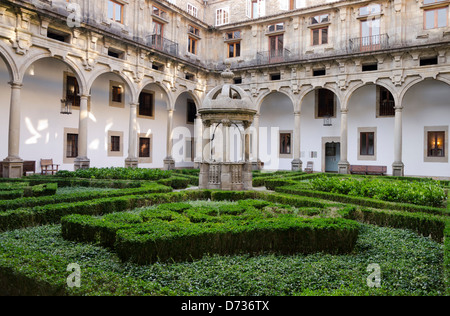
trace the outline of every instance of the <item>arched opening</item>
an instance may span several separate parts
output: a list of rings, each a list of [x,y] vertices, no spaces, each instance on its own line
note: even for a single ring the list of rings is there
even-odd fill
[[[259,157],[264,166],[264,170],[290,170],[292,161],[294,156],[294,105],[290,97],[283,93],[279,92],[274,92],[267,95],[263,100],[260,107],[259,136]]]
[[[196,128],[199,123],[197,120],[197,111],[199,106],[196,102],[195,97],[189,92],[182,92],[177,98],[175,102],[174,114],[173,118],[172,143],[173,148],[172,152],[172,156],[174,159],[177,167],[184,168],[193,168],[196,159],[198,148],[197,150]]]
[[[301,122],[300,126],[301,144],[301,152],[300,156],[304,166],[312,166],[313,171],[330,172],[338,172],[338,164],[341,156],[340,153],[340,115],[341,117],[340,109],[341,107],[339,99],[332,90],[324,88],[315,88],[308,92],[301,101]]]
[[[90,97],[88,103],[89,118],[88,125],[88,155],[91,167],[123,167],[125,159],[128,155],[130,105],[133,101],[133,97],[131,88],[124,78],[119,74],[112,72],[106,72],[95,77],[90,88]]]
[[[7,83],[11,81],[10,71],[8,66],[0,54],[0,94],[2,97],[0,101],[0,143],[2,144],[0,147],[0,161],[8,156],[8,138],[9,118],[10,104],[11,86]],[[0,169],[0,174],[2,171],[0,167]]]
[[[61,169],[73,170],[73,162],[68,163],[64,157],[73,156],[72,160],[76,158],[77,152],[77,142],[76,138],[79,119],[78,110],[80,105],[74,103],[72,109],[72,115],[61,114],[62,104],[61,99],[71,96],[73,101],[79,92],[75,87],[74,82],[80,83],[79,76],[68,63],[56,58],[48,57],[43,57],[31,63],[23,74],[23,87],[21,91],[21,102],[20,109],[21,113],[20,136],[20,156],[24,161],[36,161],[36,172],[40,171],[39,159],[53,159],[54,164],[59,164]]]
[[[429,176],[442,177],[450,177],[449,146],[450,106],[449,102],[450,96],[450,86],[442,81],[431,79],[426,79],[415,84],[408,88],[402,100],[403,112],[403,160],[405,167],[405,175]]]
[[[351,165],[377,165],[390,167],[394,161],[394,135],[395,113],[395,102],[394,97],[388,88],[375,84],[365,84],[354,91],[349,98],[347,106],[348,110],[348,160]]]
[[[139,162],[139,166],[145,168],[164,168],[164,160],[167,156],[167,134],[170,105],[169,97],[166,91],[159,85],[155,83],[149,83],[143,87],[139,94],[139,100],[137,108],[137,157]]]

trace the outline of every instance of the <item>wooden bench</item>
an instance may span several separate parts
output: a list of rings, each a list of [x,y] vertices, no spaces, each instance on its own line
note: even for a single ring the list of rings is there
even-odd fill
[[[387,167],[385,166],[375,166],[357,165],[351,165],[350,168],[350,173],[353,174],[375,175],[385,175],[387,171]]]
[[[23,175],[26,176],[30,173],[35,174],[36,170],[36,162],[34,161],[24,161],[23,164]]]
[[[50,172],[53,176],[57,171],[58,173],[59,165],[53,163],[53,159],[41,159],[40,161],[41,171],[41,175],[48,175]]]
[[[307,164],[306,168],[303,170],[307,173],[313,173],[313,163],[312,161],[308,161]]]

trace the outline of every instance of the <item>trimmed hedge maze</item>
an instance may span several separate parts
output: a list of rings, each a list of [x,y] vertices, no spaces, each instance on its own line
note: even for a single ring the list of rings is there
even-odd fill
[[[410,295],[449,295],[450,261],[448,182],[428,179],[310,174],[280,171],[271,173],[255,172],[253,183],[257,190],[245,192],[198,190],[198,170],[184,170],[170,171],[116,168],[93,169],[76,172],[60,172],[55,176],[34,176],[12,180],[0,179],[0,192],[19,191],[24,193],[0,201],[0,294],[5,295]],[[381,288],[369,288],[366,283],[367,267],[371,263],[381,263],[383,275]],[[82,271],[82,287],[68,287],[65,280],[69,274],[67,266],[72,263],[80,264]]]

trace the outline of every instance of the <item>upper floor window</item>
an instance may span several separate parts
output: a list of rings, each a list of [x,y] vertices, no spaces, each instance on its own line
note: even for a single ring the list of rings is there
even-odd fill
[[[199,29],[191,25],[188,25],[188,32],[193,35],[200,36],[200,34]]]
[[[442,2],[447,0],[424,0],[423,4],[432,4]]]
[[[195,38],[191,36],[189,36],[188,39],[188,52],[195,55],[197,54],[198,40]]]
[[[311,30],[312,38],[312,45],[318,45],[327,44],[328,42],[328,27],[324,27],[322,28],[316,28]]]
[[[296,4],[297,0],[280,0],[280,9],[283,10],[292,10],[296,8],[297,7]]]
[[[123,23],[123,4],[120,3],[115,1],[109,0],[108,1],[108,19],[113,20],[120,23]]]
[[[167,20],[167,13],[159,8],[155,6],[152,7],[152,12],[153,16],[155,16],[161,18],[165,20]]]
[[[325,23],[329,22],[329,14],[322,14],[324,15],[319,15],[311,17],[311,25]]]
[[[260,17],[265,16],[265,6],[266,8],[265,0],[246,0],[246,14],[248,18],[250,18],[255,19]]]
[[[276,23],[278,24],[273,24],[268,26],[267,31],[268,32],[272,32],[283,31],[284,29],[284,23]]]
[[[221,9],[217,9],[216,12],[216,26],[224,25],[229,23],[229,8],[223,8]]]
[[[240,30],[236,30],[236,31],[227,32],[225,35],[225,40],[228,40],[241,39],[241,32]]]
[[[360,8],[359,13],[360,16],[371,15],[380,14],[381,12],[381,5],[379,4],[371,4],[367,6],[365,6]]]
[[[188,3],[187,5],[187,9],[188,13],[195,17],[199,16],[198,15],[198,11],[197,7],[193,6],[192,4]]]
[[[448,6],[444,6],[446,7],[433,8],[433,9],[424,10],[424,29],[431,29],[435,28],[446,27],[448,24]]]

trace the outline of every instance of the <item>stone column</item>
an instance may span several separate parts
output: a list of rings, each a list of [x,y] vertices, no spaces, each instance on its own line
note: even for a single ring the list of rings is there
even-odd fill
[[[299,112],[295,112],[294,115],[295,123],[293,139],[294,160],[292,162],[292,171],[301,171],[302,169],[302,162],[300,158],[301,154],[301,140],[300,135],[301,117],[301,113]]]
[[[173,122],[173,118],[174,110],[170,109],[171,110],[168,110],[167,133],[166,150],[167,155],[165,159],[164,160],[164,169],[167,170],[171,170],[175,168],[175,162],[172,156],[172,148],[173,142],[172,138]]]
[[[81,95],[80,98],[79,124],[78,133],[78,156],[75,160],[74,167],[75,170],[82,169],[86,169],[90,167],[90,161],[87,156],[88,140],[88,121],[89,117],[88,106],[88,101],[89,95]]]
[[[250,162],[250,130],[251,122],[244,121],[243,123],[244,129],[244,160],[246,163]]]
[[[10,108],[9,123],[8,146],[8,156],[3,162],[3,177],[8,178],[18,178],[22,177],[23,171],[23,160],[19,157],[20,131],[20,104],[22,83],[18,82],[10,82],[11,88]]]
[[[256,155],[256,159],[253,159],[252,164],[252,169],[255,170],[260,170],[261,168],[261,163],[259,149],[260,145],[259,144],[259,138],[260,130],[259,132],[260,118],[260,114],[257,114],[254,116],[253,125],[256,132],[255,135],[255,139],[253,140],[255,144],[253,147],[254,151],[253,156],[255,157]]]
[[[348,151],[348,109],[344,108],[345,109],[341,109],[341,159],[338,164],[339,172],[341,174],[348,174],[349,172]]]
[[[223,152],[222,151],[223,162],[230,162],[230,130],[231,122],[227,120],[223,120],[222,123],[222,132],[223,144],[222,148]]]
[[[393,172],[393,176],[404,176],[404,165],[402,161],[402,111],[403,107],[395,107],[395,114],[394,137],[394,155]]]
[[[138,167],[137,146],[138,148],[137,141],[137,111],[138,103],[131,103],[130,106],[129,132],[128,155],[125,161],[125,167],[136,168]]]
[[[211,122],[209,121],[203,121],[202,145],[202,150],[203,162],[209,162],[211,159]]]
[[[245,163],[243,167],[242,177],[243,181],[243,189],[246,190],[251,190],[253,186],[252,185],[252,164],[250,161],[250,127],[252,123],[252,122],[248,121],[244,121],[243,123],[244,131],[244,159]]]
[[[197,115],[196,119],[195,120],[195,124],[194,128],[195,130],[194,134],[195,144],[195,151],[194,168],[199,168],[202,161],[203,140],[202,133],[203,135],[203,130],[202,121],[200,115]]]

